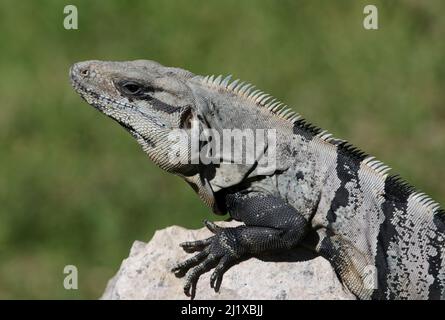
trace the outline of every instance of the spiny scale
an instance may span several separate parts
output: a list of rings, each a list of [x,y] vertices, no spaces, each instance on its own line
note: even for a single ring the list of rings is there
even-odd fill
[[[281,118],[299,126],[304,130],[310,132],[316,137],[321,140],[334,145],[339,149],[353,157],[362,161],[362,164],[367,166],[379,175],[386,179],[389,179],[389,183],[396,185],[400,189],[412,195],[412,199],[429,209],[435,210],[443,212],[439,204],[423,193],[418,192],[409,184],[397,175],[388,176],[388,172],[392,169],[389,166],[371,156],[366,155],[365,153],[344,140],[335,138],[329,133],[308,122],[286,105],[270,95],[258,89],[252,84],[244,82],[240,82],[240,78],[230,82],[232,75],[229,75],[224,78],[220,75],[216,77],[213,75],[203,77],[197,75],[195,79],[204,84],[214,87],[224,88],[251,101],[259,107],[264,107],[273,114]]]

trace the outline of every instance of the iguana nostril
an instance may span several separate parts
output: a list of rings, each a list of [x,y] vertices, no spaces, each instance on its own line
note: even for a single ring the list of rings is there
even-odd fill
[[[86,68],[80,70],[80,74],[83,76],[88,76],[89,74],[89,70]]]

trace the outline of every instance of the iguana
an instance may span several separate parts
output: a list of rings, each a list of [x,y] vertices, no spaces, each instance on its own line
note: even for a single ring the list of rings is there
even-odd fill
[[[417,191],[397,175],[388,175],[389,167],[342,140],[333,138],[330,134],[309,123],[280,102],[250,85],[226,77],[200,76],[179,68],[166,67],[154,61],[138,60],[125,62],[87,61],[74,64],[69,71],[73,87],[88,103],[123,126],[137,141],[153,162],[163,169],[184,179],[216,214],[230,214],[230,218],[243,222],[239,227],[223,228],[209,221],[203,222],[214,235],[208,239],[181,243],[186,252],[199,252],[171,270],[179,277],[186,276],[184,293],[193,298],[198,278],[204,273],[214,269],[210,279],[210,286],[218,291],[225,271],[233,265],[251,257],[289,250],[304,245],[328,260],[343,284],[359,299],[445,299],[445,211],[426,195]],[[190,141],[174,143],[176,150],[185,155],[187,161],[171,161],[171,131],[184,130],[189,136],[192,128],[210,129],[223,134],[223,130],[261,129],[275,132],[275,144],[265,143],[252,161],[232,162],[226,151],[218,154],[220,163],[191,162]],[[272,148],[276,161],[272,167],[260,168],[259,164]],[[199,141],[198,149],[206,148],[211,138]]]

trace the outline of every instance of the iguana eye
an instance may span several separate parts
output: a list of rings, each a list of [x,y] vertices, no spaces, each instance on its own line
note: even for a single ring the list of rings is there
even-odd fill
[[[121,87],[123,89],[124,93],[135,95],[142,92],[142,86],[137,83],[133,82],[126,82],[122,84]]]

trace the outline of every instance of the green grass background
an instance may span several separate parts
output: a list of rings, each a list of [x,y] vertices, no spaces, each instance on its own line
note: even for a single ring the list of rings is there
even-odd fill
[[[203,218],[212,216],[184,182],[161,171],[150,163],[137,144],[124,130],[83,102],[71,88],[68,79],[68,66],[77,61],[91,59],[126,60],[143,58],[156,60],[166,65],[182,67],[199,74],[230,74],[251,82],[284,101],[313,122],[376,156],[441,203],[445,203],[444,165],[445,151],[445,40],[444,1],[402,1],[191,1],[20,1],[0,0],[0,7],[0,277],[0,298],[97,298],[104,290],[107,280],[115,273],[134,240],[148,241],[156,230],[175,224],[191,228],[199,227]],[[379,10],[379,31],[366,31],[362,26],[364,4],[375,3]],[[66,291],[63,287],[63,266],[73,264],[79,268],[79,290]],[[79,12],[79,30],[63,29],[63,6],[75,3]]]

